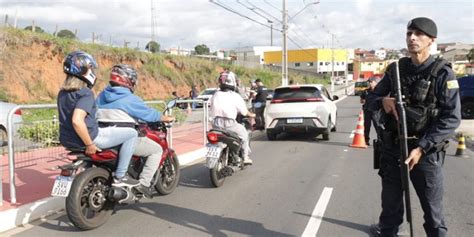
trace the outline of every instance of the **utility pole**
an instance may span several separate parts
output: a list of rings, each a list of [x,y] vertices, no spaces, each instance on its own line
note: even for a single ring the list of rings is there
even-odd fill
[[[155,33],[156,21],[156,17],[155,13],[154,0],[151,0],[151,32],[151,41],[157,42],[156,41]],[[149,47],[149,51],[151,52],[151,47]]]
[[[286,7],[286,0],[283,0],[282,12],[283,22],[282,26],[283,38],[282,63],[282,86],[284,86],[288,85],[288,64],[287,59],[288,61],[287,48],[287,31],[288,27],[287,25],[288,19],[288,15]]]
[[[96,33],[92,32],[92,44],[96,43],[95,42],[95,34]]]

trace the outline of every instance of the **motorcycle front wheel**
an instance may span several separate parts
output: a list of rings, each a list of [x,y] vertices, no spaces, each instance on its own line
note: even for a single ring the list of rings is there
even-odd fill
[[[210,175],[211,183],[212,183],[214,187],[218,187],[222,186],[225,180],[225,177],[220,173],[221,169],[225,167],[225,162],[227,159],[227,150],[223,150],[221,153],[217,163],[215,167],[211,169],[210,170]]]
[[[70,192],[66,199],[66,212],[70,221],[78,228],[82,230],[88,230],[96,228],[104,224],[112,214],[115,204],[114,202],[107,200],[107,193],[111,184],[111,180],[110,173],[105,169],[93,167],[95,168],[90,168],[76,176],[72,184]]]
[[[178,184],[180,176],[180,171],[179,162],[177,157],[174,153],[173,156],[168,156],[164,161],[162,165],[157,174],[159,175],[157,182],[155,185],[155,189],[157,190],[160,195],[167,195],[173,192],[176,188]]]

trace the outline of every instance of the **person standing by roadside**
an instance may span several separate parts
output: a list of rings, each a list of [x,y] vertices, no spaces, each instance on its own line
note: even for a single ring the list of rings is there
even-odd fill
[[[256,129],[260,130],[264,130],[265,129],[264,118],[264,111],[266,106],[266,102],[267,92],[264,90],[265,88],[261,79],[256,79],[256,82],[255,80],[257,86],[256,90],[256,94],[254,100],[252,101],[255,114],[256,114]]]
[[[369,86],[360,96],[360,102],[362,105],[364,116],[364,133],[365,141],[366,145],[370,146],[370,130],[372,123],[372,117],[373,111],[368,108],[370,108],[369,104],[374,102],[374,97],[373,92],[378,82],[378,78],[374,77],[372,77],[368,79]]]
[[[447,236],[447,229],[443,212],[443,174],[442,170],[445,159],[446,147],[449,137],[459,125],[461,120],[459,92],[459,88],[455,75],[448,62],[430,55],[430,48],[433,44],[437,36],[437,27],[434,21],[425,17],[417,17],[408,22],[406,33],[406,43],[410,57],[399,59],[400,85],[405,106],[408,137],[408,148],[409,154],[405,161],[410,171],[409,174],[424,213],[424,229],[428,237]],[[382,211],[379,218],[379,223],[371,226],[370,230],[372,234],[379,236],[397,236],[398,229],[403,221],[404,209],[400,167],[401,149],[397,131],[398,115],[396,107],[394,81],[396,70],[395,64],[390,64],[384,76],[375,89],[373,93],[383,101],[374,106],[383,107],[386,117],[382,134],[383,145],[380,152],[380,167],[379,174],[382,179]]]
[[[190,92],[189,93],[189,98],[193,100],[197,98],[198,96],[198,91],[195,85],[193,85]],[[192,110],[195,110],[196,108],[196,102],[192,102]]]

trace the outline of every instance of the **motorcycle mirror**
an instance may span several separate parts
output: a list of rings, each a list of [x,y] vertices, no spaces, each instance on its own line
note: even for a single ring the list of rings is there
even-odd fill
[[[174,100],[170,100],[167,104],[167,109],[175,107],[177,102],[176,103],[176,99],[172,99]]]

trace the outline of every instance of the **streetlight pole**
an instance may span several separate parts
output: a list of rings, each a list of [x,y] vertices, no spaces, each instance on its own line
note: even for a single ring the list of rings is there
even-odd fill
[[[282,86],[286,86],[288,83],[288,64],[287,59],[288,61],[287,50],[287,33],[288,25],[287,27],[288,19],[288,14],[286,8],[286,0],[283,0],[282,12],[283,22],[282,26],[283,38],[282,63]]]

